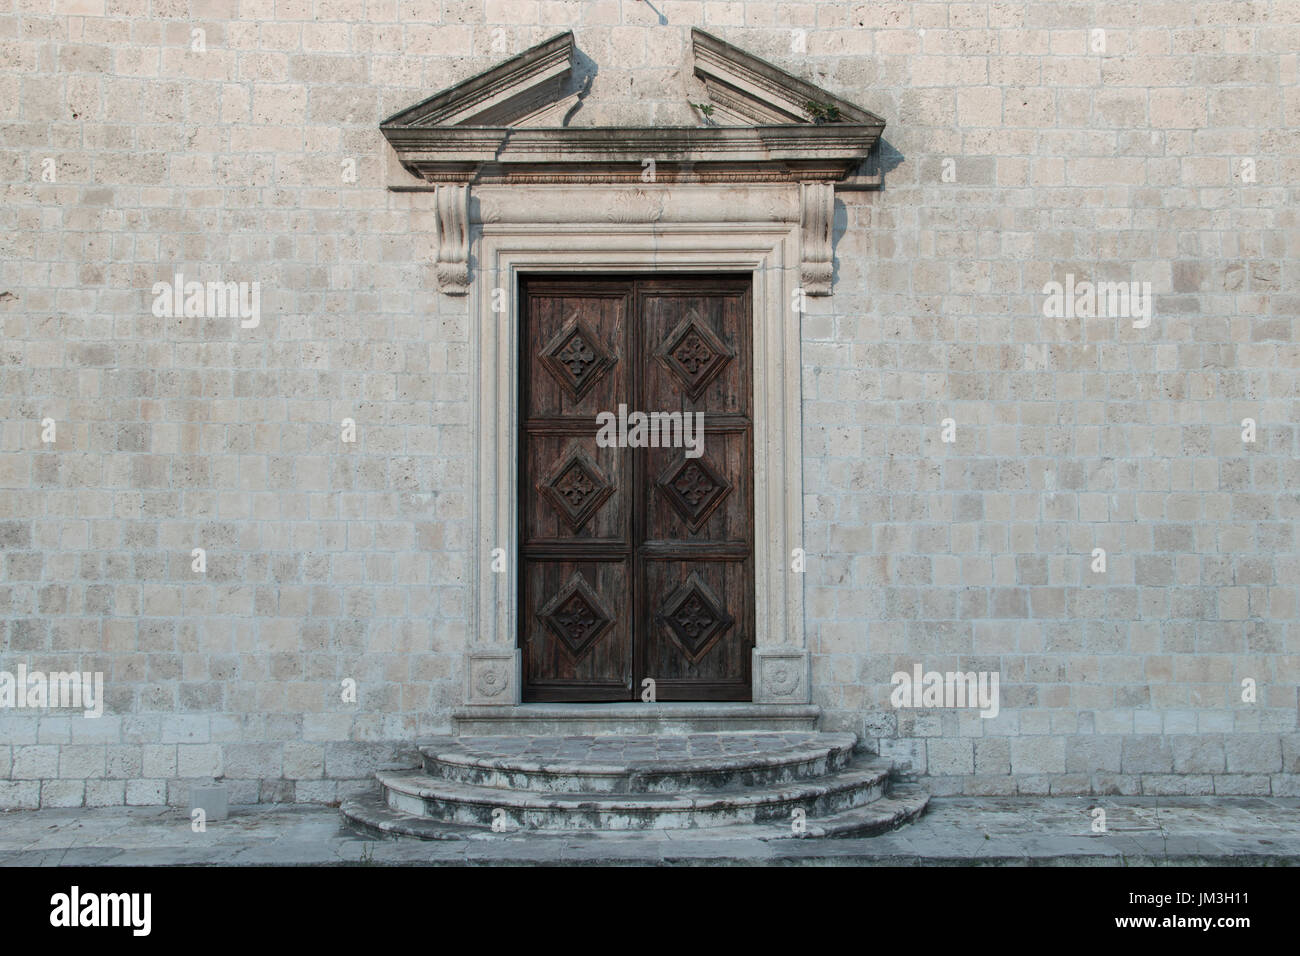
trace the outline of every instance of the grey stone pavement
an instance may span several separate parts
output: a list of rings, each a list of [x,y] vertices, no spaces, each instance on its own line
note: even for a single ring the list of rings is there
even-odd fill
[[[193,833],[185,810],[160,807],[0,812],[0,866],[109,865],[159,866],[569,864],[671,865],[714,864],[763,865],[1300,865],[1300,798],[1125,798],[1117,797],[934,798],[926,816],[911,826],[875,838],[836,840],[787,839],[765,840],[752,835],[723,836],[687,831],[626,835],[483,834],[474,838],[431,841],[377,840],[347,830],[335,808],[273,805],[232,809],[228,820],[209,823],[206,833]],[[1094,805],[1106,809],[1107,833],[1091,833]]]

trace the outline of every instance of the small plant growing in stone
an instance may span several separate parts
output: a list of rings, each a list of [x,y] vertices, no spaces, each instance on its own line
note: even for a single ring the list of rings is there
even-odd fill
[[[814,123],[819,124],[831,122],[839,122],[841,118],[839,108],[833,104],[821,103],[810,99],[805,105],[805,109]]]

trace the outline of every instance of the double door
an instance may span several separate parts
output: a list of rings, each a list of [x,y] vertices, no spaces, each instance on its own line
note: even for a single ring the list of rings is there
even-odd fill
[[[520,621],[525,701],[623,701],[641,699],[649,677],[657,700],[749,700],[754,623],[752,295],[749,277],[527,278],[521,281]]]

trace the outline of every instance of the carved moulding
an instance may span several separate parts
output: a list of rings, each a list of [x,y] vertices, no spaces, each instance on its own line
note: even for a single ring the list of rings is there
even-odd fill
[[[494,555],[519,553],[519,496],[534,493],[519,482],[518,458],[521,429],[517,348],[521,318],[517,302],[510,301],[504,314],[493,311],[493,288],[516,288],[520,275],[633,273],[655,270],[679,273],[743,272],[753,278],[754,455],[756,642],[758,650],[792,648],[806,657],[803,576],[790,567],[793,549],[803,546],[800,313],[791,309],[792,294],[800,282],[798,204],[786,189],[770,205],[781,212],[780,221],[738,222],[721,218],[741,206],[741,195],[757,187],[722,190],[690,186],[671,191],[663,205],[665,216],[652,222],[609,221],[583,188],[538,187],[521,195],[515,186],[483,188],[480,204],[487,210],[500,205],[528,211],[524,221],[489,221],[482,226],[469,311],[477,330],[473,340],[474,424],[472,611],[468,652],[472,661],[484,653],[513,653],[521,613],[518,564],[510,561],[493,571]],[[767,690],[759,683],[766,670],[754,667],[754,701],[808,703],[806,667],[768,674]],[[683,520],[703,518],[712,501],[704,485],[687,480]],[[577,510],[604,485],[599,476],[584,468],[591,487],[570,504]],[[551,211],[586,207],[588,221],[575,214],[556,221]],[[495,702],[510,705],[510,696],[502,693]],[[669,472],[666,482],[683,476]]]

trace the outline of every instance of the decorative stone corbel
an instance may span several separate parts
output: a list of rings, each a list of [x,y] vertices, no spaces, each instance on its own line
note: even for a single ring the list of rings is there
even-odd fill
[[[450,295],[467,295],[469,286],[469,186],[462,184],[439,184],[436,189],[435,197],[438,227],[436,259],[436,275],[440,291]]]
[[[829,182],[802,182],[800,186],[801,261],[801,287],[808,296],[830,296],[833,267],[832,236],[834,208],[834,185]]]

